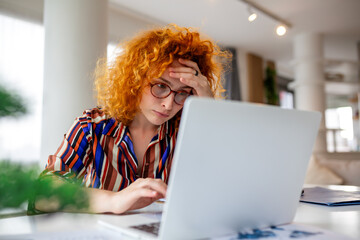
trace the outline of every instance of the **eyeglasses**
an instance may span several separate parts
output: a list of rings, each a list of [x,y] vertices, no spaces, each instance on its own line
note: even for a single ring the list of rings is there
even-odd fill
[[[191,94],[185,91],[173,91],[167,84],[161,83],[150,83],[151,88],[151,92],[154,97],[161,99],[163,99],[167,97],[173,92],[175,93],[174,99],[175,103],[179,105],[183,105],[187,97],[191,95]]]

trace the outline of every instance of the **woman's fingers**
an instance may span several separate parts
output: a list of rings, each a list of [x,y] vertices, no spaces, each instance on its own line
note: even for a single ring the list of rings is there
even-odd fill
[[[191,68],[195,69],[199,71],[200,70],[196,62],[190,60],[179,58],[178,62],[179,60],[179,64],[180,63]]]
[[[188,73],[194,75],[196,74],[196,71],[198,71],[198,74],[200,74],[199,70],[196,70],[194,68],[186,67],[170,67],[169,69],[170,73]]]
[[[149,179],[151,178],[143,179],[138,179],[126,188],[121,191],[117,193],[114,202],[114,213],[122,213],[127,211],[141,208],[145,207],[149,205],[155,201],[161,198],[165,198],[166,196],[167,185],[162,180],[158,179]]]
[[[166,197],[167,185],[162,180],[158,179],[155,179],[148,178],[144,179],[139,179],[134,182],[140,185],[139,186],[139,187],[150,190],[162,196],[162,197]]]
[[[197,63],[190,60],[183,59],[179,58],[178,62],[184,66],[178,67],[173,67],[169,68],[169,76],[174,78],[178,78],[184,84],[192,88],[193,88],[193,94],[199,96],[209,97],[213,97],[213,93],[212,92],[207,78],[201,73]]]

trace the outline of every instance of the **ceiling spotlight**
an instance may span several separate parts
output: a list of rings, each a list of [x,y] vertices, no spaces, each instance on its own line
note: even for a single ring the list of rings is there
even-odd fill
[[[252,11],[250,7],[248,7],[248,11],[249,15],[248,20],[249,22],[253,22],[257,17],[257,14]]]
[[[276,29],[276,32],[278,36],[282,36],[286,34],[287,30],[285,26],[283,25],[278,25]]]
[[[253,14],[249,15],[248,20],[249,22],[253,22],[257,17],[257,14],[255,13],[251,13]]]

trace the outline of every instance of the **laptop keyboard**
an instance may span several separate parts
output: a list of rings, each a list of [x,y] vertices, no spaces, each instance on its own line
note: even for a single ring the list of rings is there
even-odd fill
[[[160,226],[160,222],[157,222],[153,223],[140,225],[132,226],[130,227],[133,228],[143,231],[144,231],[148,233],[152,234],[156,236],[158,236],[158,234]]]

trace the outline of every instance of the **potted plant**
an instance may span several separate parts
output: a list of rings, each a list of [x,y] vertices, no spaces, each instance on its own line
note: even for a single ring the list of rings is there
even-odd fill
[[[35,198],[42,199],[46,199],[50,198],[57,204],[56,209],[60,211],[71,207],[82,208],[87,208],[88,201],[83,188],[76,181],[70,182],[64,182],[64,184],[59,184],[53,180],[53,177],[38,177],[40,171],[35,167],[13,162],[8,159],[7,160],[3,159],[0,163],[0,217],[5,217],[25,214],[21,211],[14,214],[14,212],[7,213],[2,210],[7,209],[21,209],[29,202],[28,214],[40,213],[33,208],[33,203]],[[27,109],[21,97],[0,85],[0,118],[13,117],[20,117],[27,113]]]

